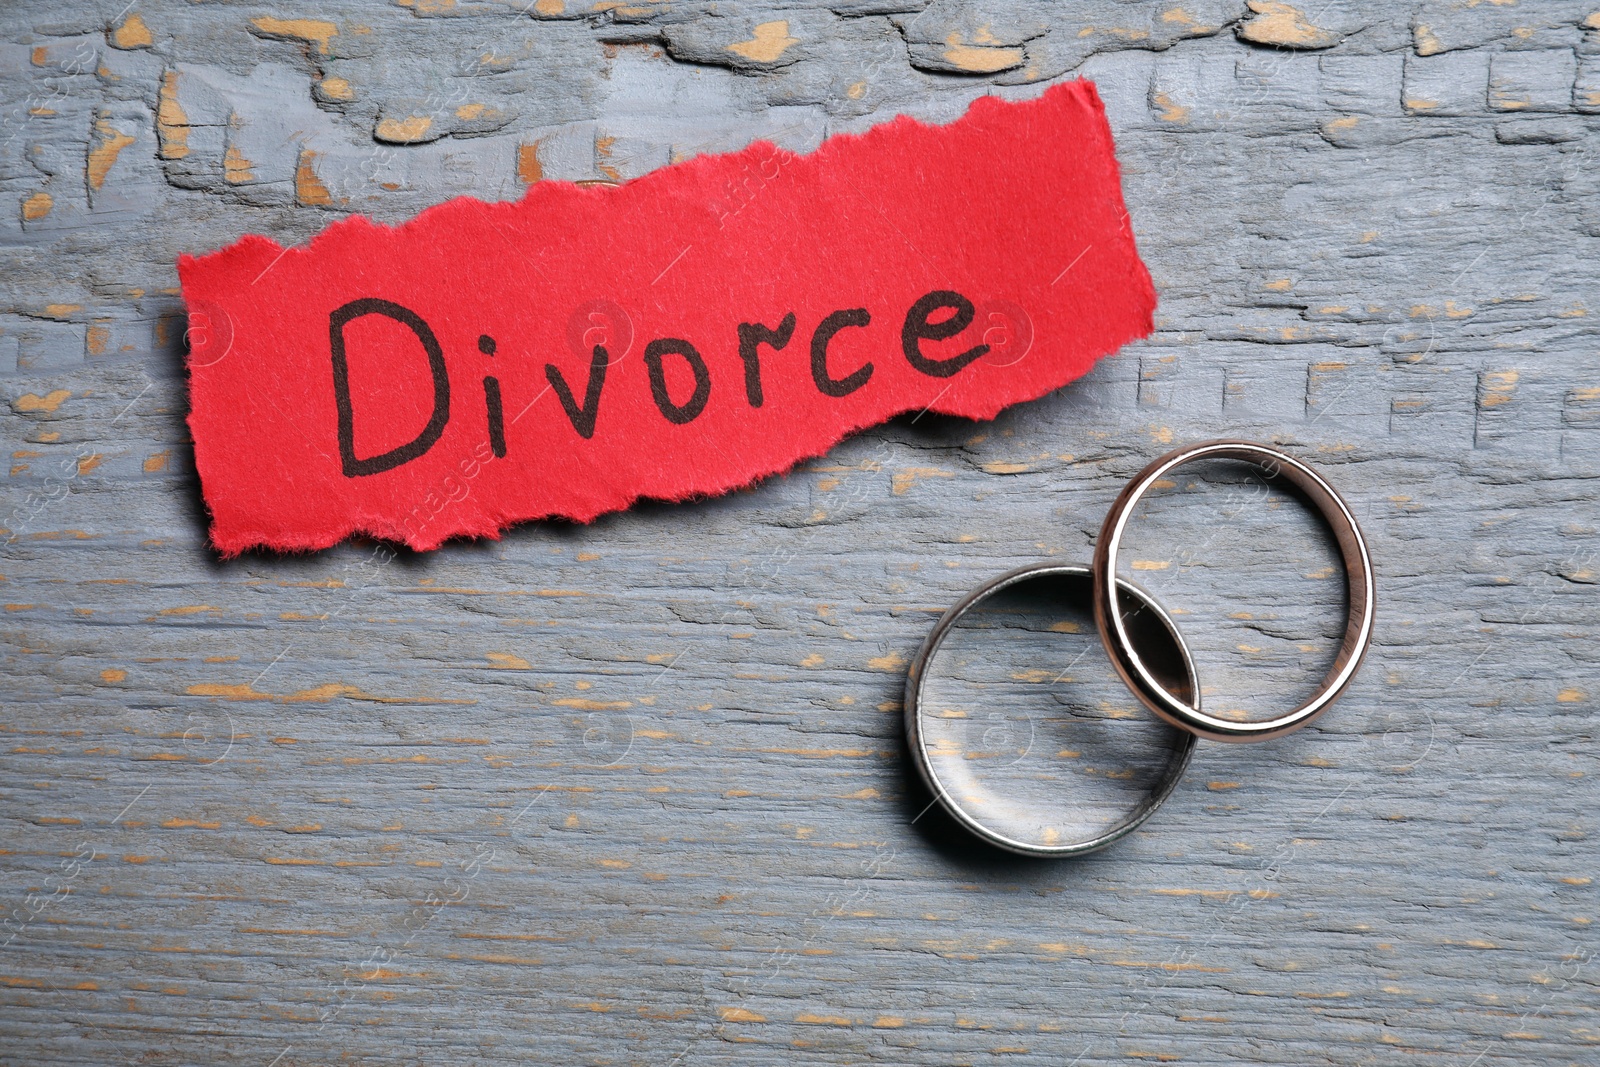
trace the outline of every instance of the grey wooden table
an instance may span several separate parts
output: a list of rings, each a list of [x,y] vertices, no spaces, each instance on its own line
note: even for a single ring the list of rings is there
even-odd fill
[[[1600,4],[1563,2],[841,1],[808,4],[403,0],[397,5],[19,0],[0,13],[0,371],[8,404],[0,780],[0,1060],[9,1063],[1043,1063],[1600,1063],[1597,906],[1600,494]],[[945,122],[983,92],[1022,97],[1078,74],[1097,80],[1115,130],[1132,221],[1161,296],[1157,332],[1071,387],[984,424],[903,418],[739,495],[685,506],[651,505],[583,527],[543,523],[419,556],[359,543],[305,557],[212,554],[188,440],[176,258],[259,231],[288,245],[353,211],[396,222],[455,194],[514,199],[532,181],[619,178],[763,137],[797,150],[902,113]],[[1265,746],[1203,746],[1169,805],[1129,841],[1085,861],[1036,863],[983,850],[928,805],[901,748],[904,665],[939,612],[978,580],[1030,559],[1082,560],[1120,482],[1171,443],[1221,434],[1272,440],[1325,468],[1360,513],[1381,569],[1378,644],[1346,701],[1307,731]],[[1209,693],[1293,696],[1327,664],[1340,607],[1332,550],[1292,502],[1229,490],[1221,473],[1175,487],[1139,520],[1127,566],[1180,617]],[[1057,649],[976,629],[949,682],[984,725],[1056,759],[1064,702],[1118,698],[1089,658],[1057,685]],[[1021,763],[992,780],[1035,789]],[[1085,754],[1079,787],[1108,781]]]

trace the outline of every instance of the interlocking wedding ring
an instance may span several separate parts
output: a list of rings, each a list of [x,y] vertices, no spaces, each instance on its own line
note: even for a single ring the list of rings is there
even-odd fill
[[[1292,732],[1315,719],[1339,697],[1356,673],[1369,646],[1374,625],[1375,585],[1368,549],[1352,511],[1330,484],[1311,467],[1276,449],[1258,443],[1236,440],[1214,440],[1179,448],[1151,462],[1119,494],[1102,524],[1093,563],[1095,617],[1101,640],[1123,680],[1144,705],[1166,721],[1203,738],[1234,742],[1265,740]],[[1294,710],[1263,721],[1233,721],[1204,713],[1197,704],[1162,687],[1130,640],[1121,612],[1114,610],[1122,580],[1113,585],[1118,551],[1135,508],[1150,488],[1181,465],[1205,459],[1229,459],[1247,462],[1297,487],[1328,524],[1339,546],[1347,579],[1348,611],[1346,626],[1335,661],[1312,698]]]
[[[1125,819],[1087,839],[1073,841],[1025,840],[989,826],[943,782],[923,724],[924,693],[929,667],[956,623],[969,611],[1001,591],[1038,578],[1062,577],[1081,587],[1082,601],[1092,598],[1093,581],[1089,567],[1042,563],[1021,567],[1001,575],[972,590],[939,619],[909,667],[903,708],[909,747],[920,776],[940,805],[957,821],[981,839],[1004,850],[1029,856],[1066,857],[1094,852],[1131,833],[1161,805],[1184,774],[1196,742],[1193,733],[1166,728],[1168,756],[1160,778]],[[1181,674],[1175,668],[1163,681],[1174,688],[1174,699],[1187,706],[1198,703],[1200,690],[1192,659],[1169,615],[1146,593],[1127,580],[1117,580],[1123,596],[1135,602],[1122,621],[1125,633],[1133,632],[1144,641],[1168,644],[1163,658],[1181,665]]]

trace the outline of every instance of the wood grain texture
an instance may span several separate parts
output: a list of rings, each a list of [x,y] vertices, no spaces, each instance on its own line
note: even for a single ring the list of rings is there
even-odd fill
[[[4,734],[0,763],[0,1061],[67,1064],[574,1063],[1594,1063],[1600,1055],[1596,909],[1600,575],[1600,256],[1600,4],[1555,2],[1056,2],[608,3],[409,0],[403,4],[29,3],[0,11],[0,347],[12,464],[4,489]],[[214,559],[187,444],[176,257],[259,231],[289,243],[354,210],[394,222],[453,194],[513,198],[532,180],[624,177],[766,137],[798,150],[901,113],[945,121],[981,92],[1023,96],[1077,73],[1097,79],[1115,130],[1132,220],[1162,298],[1157,332],[1072,387],[985,424],[905,418],[745,493],[687,506],[645,506],[584,528],[545,523],[419,557],[357,544],[307,557]],[[1313,728],[1269,746],[1200,746],[1189,778],[1138,835],[1087,861],[1032,863],[977,850],[927,807],[900,749],[903,666],[939,612],[979,579],[1031,559],[1086,560],[1102,510],[1125,478],[1172,442],[1227,434],[1274,440],[1326,469],[1360,513],[1380,570],[1379,643],[1348,697]],[[1316,676],[1337,611],[1316,532],[1292,505],[1237,507],[1225,486],[1183,486],[1149,515],[1127,566],[1181,616],[1210,690],[1287,693]]]

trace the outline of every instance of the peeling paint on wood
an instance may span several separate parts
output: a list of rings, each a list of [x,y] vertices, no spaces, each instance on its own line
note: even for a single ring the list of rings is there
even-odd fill
[[[1600,11],[1586,3],[845,0],[789,5],[467,0],[238,6],[143,0],[131,8],[13,3],[0,12],[0,371],[11,462],[0,504],[4,706],[0,721],[0,1032],[7,1061],[60,1063],[868,1063],[1590,1063],[1595,1057],[1600,566],[1600,169]],[[452,195],[514,199],[533,181],[619,179],[763,138],[795,152],[901,114],[947,122],[984,92],[1020,97],[1075,74],[1096,78],[1116,135],[1131,221],[1162,298],[1156,332],[1069,388],[982,425],[913,417],[860,435],[817,462],[724,499],[641,509],[585,527],[535,524],[417,558],[361,543],[308,557],[211,557],[187,436],[177,257],[260,231],[291,247],[351,211],[395,224]],[[1086,560],[1103,509],[1129,474],[1171,443],[1222,434],[1271,439],[1323,467],[1353,504],[1373,545],[1381,590],[1378,645],[1349,696],[1310,730],[1267,746],[1199,747],[1189,779],[1141,831],[1104,855],[1057,865],[977,851],[907,776],[898,715],[905,664],[940,611],[981,579],[1030,559]],[[1339,620],[1338,563],[1295,503],[1222,470],[1160,487],[1122,565],[1177,613],[1215,708],[1294,696],[1318,678]],[[1074,622],[1041,620],[1038,653],[989,682],[975,668],[949,721],[997,752],[1027,729],[1074,786],[1114,782],[1103,746],[1061,732],[1058,709],[1102,681],[1092,656],[1066,668],[1048,641],[1088,638]],[[1032,693],[1044,713],[1007,718]]]

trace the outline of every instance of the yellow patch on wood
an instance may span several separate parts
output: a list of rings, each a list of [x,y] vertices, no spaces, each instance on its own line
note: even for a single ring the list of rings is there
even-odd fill
[[[333,200],[331,193],[315,172],[314,162],[319,153],[309,149],[303,149],[299,155],[295,177],[296,201],[303,206],[326,206],[332,204]]]
[[[1353,129],[1358,125],[1360,120],[1358,116],[1346,116],[1327,122],[1324,126],[1324,131],[1330,133],[1341,133]]]
[[[53,303],[45,306],[42,313],[48,317],[58,319],[65,319],[77,312],[82,310],[82,305],[67,303]]]
[[[1133,569],[1138,570],[1148,571],[1167,570],[1170,565],[1170,561],[1134,560],[1132,564]]]
[[[63,389],[58,389],[50,392],[42,397],[35,394],[25,394],[13,401],[12,406],[15,412],[24,413],[40,411],[51,413],[55,412],[66,399],[70,397],[70,391]]]
[[[22,216],[25,221],[34,221],[46,217],[53,208],[53,199],[48,193],[41,191],[30,195],[22,204]]]
[[[539,156],[540,141],[535,142],[519,145],[517,150],[516,169],[518,179],[528,186],[543,179],[542,166]]]
[[[731,1022],[762,1023],[767,1021],[766,1017],[754,1012],[738,1007],[725,1007],[718,1010],[722,1021]]]
[[[1151,99],[1152,104],[1159,110],[1158,118],[1162,121],[1177,124],[1186,124],[1190,120],[1191,108],[1175,103],[1166,92],[1155,92]]]
[[[1577,688],[1567,688],[1560,691],[1557,695],[1557,701],[1563,703],[1578,703],[1582,702],[1586,699],[1587,695],[1585,691]]]
[[[602,136],[595,139],[595,148],[597,159],[597,168],[611,180],[618,182],[623,181],[620,171],[613,165],[600,161],[611,157],[616,138],[615,136]]]
[[[813,668],[821,666],[824,662],[824,657],[819,653],[813,653],[804,658],[800,663],[800,667]]]
[[[147,25],[138,13],[130,15],[111,32],[110,39],[111,46],[125,50],[147,48],[153,46],[153,37]]]
[[[909,662],[904,655],[896,651],[883,656],[871,658],[867,661],[867,665],[872,669],[888,671],[898,671],[904,668]]]
[[[101,324],[93,324],[88,327],[86,334],[86,349],[89,355],[94,356],[103,355],[109,346],[110,338],[110,330],[108,326]]]
[[[921,478],[934,477],[950,478],[954,476],[952,472],[938,468],[907,468],[893,473],[891,477],[891,490],[894,495],[902,495]]]
[[[777,60],[789,47],[799,43],[799,39],[789,36],[789,24],[786,19],[758,24],[754,27],[752,39],[727,46],[727,50],[755,62],[771,63]]]
[[[549,17],[558,16],[565,13],[565,5],[564,0],[536,0],[534,10],[537,14]]]
[[[253,181],[255,177],[252,163],[241,154],[237,147],[230,145],[225,151],[223,159],[224,175],[226,181],[231,184],[238,184]]]
[[[1486,372],[1484,376],[1484,396],[1481,404],[1484,408],[1499,406],[1512,400],[1520,375],[1516,370]]]
[[[87,179],[91,189],[98,190],[103,187],[107,174],[116,161],[122,150],[135,142],[135,137],[122,133],[102,117],[96,122],[94,140],[87,154]],[[181,147],[182,151],[177,155],[167,155],[164,140],[162,153],[164,158],[178,158],[187,152],[186,144],[180,146],[179,141],[186,141],[187,125],[181,127],[181,137],[173,143],[174,151]],[[163,106],[165,110],[166,91],[164,87],[162,91]],[[181,109],[177,109],[178,116],[182,118]],[[175,96],[172,105],[176,109]],[[175,73],[170,76],[175,80]]]
[[[1024,463],[997,461],[982,464],[982,469],[989,473],[1007,475],[1027,472],[1031,469],[1028,464]]]
[[[569,707],[579,710],[592,711],[617,710],[623,709],[633,706],[627,701],[598,701],[581,698],[562,698],[553,701],[554,706]]]
[[[513,654],[496,652],[486,653],[486,658],[490,663],[491,667],[498,669],[524,670],[531,669],[531,664],[526,660]]]
[[[1428,25],[1418,23],[1413,27],[1414,48],[1418,56],[1430,56],[1443,51],[1443,46],[1432,30]]]
[[[105,684],[114,684],[119,683],[125,680],[128,673],[124,670],[111,668],[100,671],[99,677]]]
[[[252,19],[252,23],[262,35],[270,38],[299,40],[316,44],[321,55],[329,55],[329,40],[338,33],[336,25],[328,21],[309,19],[281,19],[268,16]]]
[[[807,1012],[801,1012],[794,1017],[797,1023],[848,1027],[852,1025],[851,1020],[845,1017],[836,1015],[820,1015]]]
[[[423,139],[432,127],[433,121],[431,117],[413,115],[402,119],[386,118],[378,123],[374,136],[379,140],[394,143],[414,143]]]
[[[1499,87],[1491,85],[1490,92],[1490,102],[1492,107],[1498,110],[1515,111],[1526,110],[1530,105],[1532,100],[1525,94],[1521,94]]]
[[[323,78],[318,84],[319,91],[325,99],[336,101],[347,101],[353,99],[354,94],[351,86],[347,79],[335,76]]]
[[[160,157],[164,159],[181,159],[188,155],[187,139],[189,128],[187,117],[178,100],[178,71],[172,70],[163,73],[159,96],[157,114],[157,127]]]
[[[1255,14],[1242,23],[1239,31],[1242,38],[1253,43],[1289,48],[1325,48],[1339,42],[1339,35],[1313,25],[1299,9],[1278,0],[1249,0],[1248,6]]]
[[[307,689],[279,695],[260,691],[247,684],[197,683],[186,688],[187,695],[216,697],[221,699],[244,702],[269,701],[286,704],[297,703],[327,703],[339,698],[348,698],[383,703],[414,703],[406,698],[391,698],[381,697],[344,683],[328,683]],[[427,756],[409,757],[413,762],[427,762]],[[429,702],[452,703],[464,703],[452,700]],[[219,610],[203,607],[199,610]]]
[[[959,69],[974,73],[993,73],[1020,65],[1024,58],[1024,50],[1019,47],[995,47],[987,45],[964,44],[960,33],[951,33],[946,39],[943,57]]]
[[[142,468],[147,473],[155,473],[167,469],[171,454],[170,450],[164,450],[148,457],[143,461]]]

